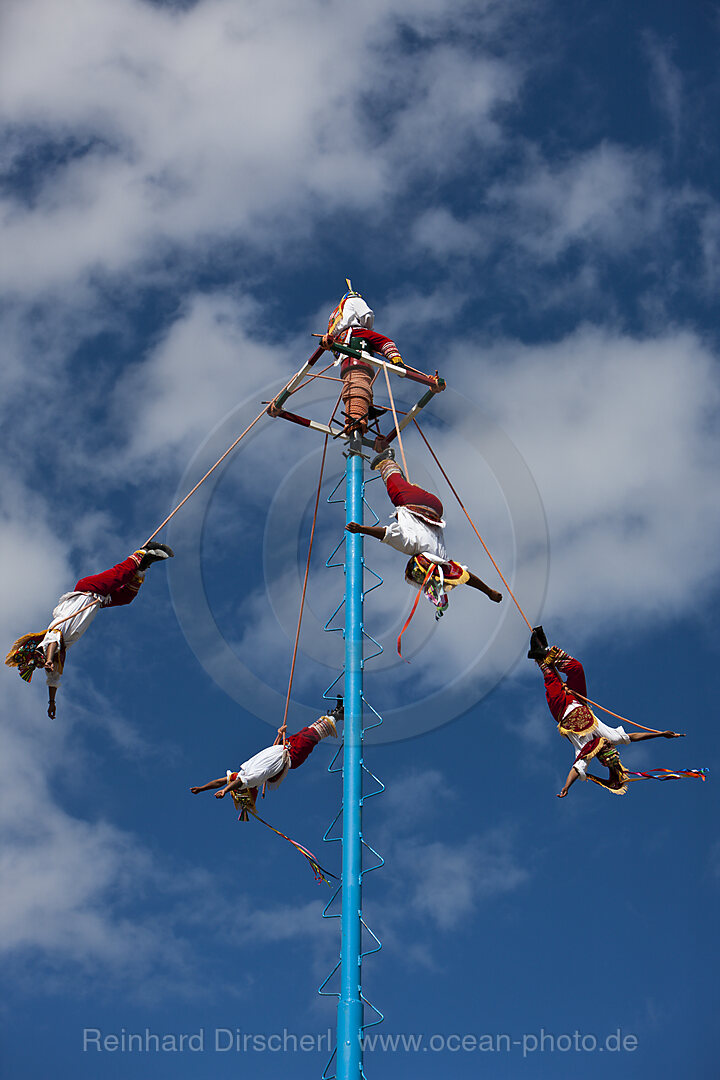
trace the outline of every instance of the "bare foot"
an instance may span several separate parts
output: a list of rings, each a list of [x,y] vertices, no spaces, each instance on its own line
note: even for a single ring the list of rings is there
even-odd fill
[[[663,737],[667,738],[671,738],[686,737],[685,733],[678,733],[671,731],[666,731],[662,733]]]

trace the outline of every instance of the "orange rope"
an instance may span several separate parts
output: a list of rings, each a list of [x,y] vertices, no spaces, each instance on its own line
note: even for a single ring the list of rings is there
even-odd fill
[[[397,639],[397,650],[398,654],[406,663],[411,663],[407,660],[402,656],[401,647],[401,638],[408,627],[414,616],[421,596],[429,579],[436,565],[431,562],[422,584],[418,592],[410,614],[407,619]]]
[[[288,685],[287,694],[282,725],[280,726],[274,745],[282,738],[283,745],[286,745],[287,717],[288,713],[300,636],[312,551],[322,483],[328,442],[327,434],[325,437],[312,524],[298,619]]]
[[[412,420],[415,425],[432,456],[452,491],[486,552],[506,587],[528,629],[532,630],[531,625],[502,573],[474,524],[459,496],[416,420]],[[663,734],[656,729],[646,727],[619,715],[591,700],[574,690],[571,692],[589,704],[630,725],[655,734]]]
[[[89,609],[97,604],[101,603],[101,600],[96,599],[85,605],[72,614],[60,620],[49,627],[46,633],[53,631],[66,622],[69,621],[82,612]]]
[[[514,603],[527,626],[532,631],[531,625],[508,583],[477,529],[451,481],[418,424],[416,420],[412,420],[454,495],[489,558],[505,586]]]
[[[296,393],[309,385],[311,380],[316,379],[321,379],[331,381],[342,382],[343,380],[339,377],[328,376],[320,373],[307,375],[307,381],[299,385],[293,393]]]
[[[309,373],[307,377],[307,381],[300,384],[292,393],[296,393],[309,384],[310,380],[317,378],[324,378],[328,380],[343,382],[343,380],[339,377],[335,377],[327,376],[326,373],[329,370],[335,365],[335,360],[333,362],[317,373]]]
[[[383,365],[383,369],[386,382],[394,421],[404,469],[406,481],[410,482],[410,477],[406,461],[401,433],[395,406],[394,399],[386,363]]]
[[[148,538],[143,546],[144,548],[182,507],[202,484],[211,474],[225,459],[257,422],[265,415],[267,410],[263,410],[232,444],[185,497],[154,531]]]
[[[656,734],[663,734],[659,731],[639,724],[611,711],[603,706],[585,697],[576,690],[572,690],[571,693],[580,698],[588,704],[593,706],[626,723],[642,730]]]

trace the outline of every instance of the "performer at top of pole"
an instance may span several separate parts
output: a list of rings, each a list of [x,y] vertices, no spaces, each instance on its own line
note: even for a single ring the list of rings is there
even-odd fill
[[[583,664],[556,646],[549,647],[542,625],[533,629],[528,657],[537,663],[543,675],[548,706],[558,725],[559,733],[570,740],[576,750],[576,756],[567,778],[557,797],[564,798],[577,779],[593,779],[615,795],[625,795],[627,776],[616,748],[618,744],[643,741],[660,737],[669,738],[685,737],[673,731],[627,733],[622,726],[611,728],[596,717],[586,702],[587,689]],[[587,763],[594,757],[609,770],[608,780],[602,780],[587,773]],[[559,671],[565,675],[565,682],[560,676]]]
[[[122,562],[99,574],[80,579],[76,584],[74,590],[61,596],[54,610],[49,628],[44,632],[25,634],[15,642],[5,660],[6,665],[18,668],[21,678],[29,683],[36,668],[45,669],[49,692],[48,715],[53,720],[56,714],[56,694],[63,672],[67,649],[81,638],[91,624],[101,607],[129,605],[135,598],[144,580],[146,570],[154,562],[173,557],[172,548],[154,541],[144,548],[137,550]]]
[[[363,347],[394,364],[402,364],[402,358],[395,342],[391,339],[374,331],[374,314],[360,294],[353,290],[350,281],[346,279],[348,290],[333,310],[328,321],[328,332],[321,338],[321,344],[324,349],[331,351],[335,342],[347,345],[354,339],[359,339]],[[344,357],[340,369],[343,382],[342,398],[346,415],[346,430],[348,434],[357,429],[364,434],[367,430],[373,404],[372,383],[375,372],[372,366],[354,357]]]

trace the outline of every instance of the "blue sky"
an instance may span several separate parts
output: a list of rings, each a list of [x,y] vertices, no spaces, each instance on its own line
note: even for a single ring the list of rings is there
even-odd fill
[[[422,0],[152,3],[147,0],[10,0],[0,36],[0,273],[3,367],[0,538],[4,640],[44,625],[60,593],[134,549],[305,358],[350,275],[408,361],[449,381],[424,426],[530,618],[586,664],[590,696],[639,723],[688,731],[684,742],[653,742],[624,751],[628,768],[718,766],[715,701],[717,591],[720,209],[716,142],[718,14],[709,6]],[[5,974],[0,1059],[7,1075],[91,1077],[203,1077],[226,1064],[264,1076],[320,1077],[327,1052],[215,1052],[214,1032],[322,1034],[335,1025],[333,1005],[315,993],[337,957],[336,924],[320,918],[328,894],[287,844],[188,787],[224,773],[271,740],[284,696],[321,445],[313,434],[269,418],[165,534],[178,553],[170,568],[154,567],[133,607],[103,613],[70,655],[54,723],[45,716],[44,686],[3,674],[1,947]],[[437,627],[426,604],[406,636],[409,667],[394,659],[394,640],[412,602],[396,553],[367,541],[366,560],[386,581],[368,600],[367,627],[386,649],[367,671],[367,697],[385,719],[366,755],[387,792],[367,805],[365,834],[387,863],[366,881],[365,912],[385,948],[366,963],[365,986],[391,1033],[423,1034],[428,1050],[368,1053],[368,1076],[543,1077],[713,1076],[717,990],[713,976],[720,863],[715,783],[635,784],[623,800],[578,783],[564,802],[554,799],[572,760],[547,711],[522,620],[507,600],[497,609],[466,589]],[[340,598],[341,573],[322,564],[341,536],[342,508],[322,503],[290,726],[309,721],[338,669],[340,638],[321,631]],[[262,806],[262,814],[337,869],[338,851],[321,843],[340,796],[326,744]],[[417,437],[406,439],[411,474],[445,499],[450,552],[494,585],[494,571]],[[83,1052],[83,1029],[206,1035],[202,1053]],[[535,1035],[611,1037],[620,1029],[637,1047],[611,1052],[530,1050]],[[456,1034],[526,1037],[508,1052],[432,1050],[427,1041]],[[307,410],[327,415],[333,389],[306,393]],[[339,444],[330,451],[325,497],[342,473]],[[382,521],[390,507],[375,481],[366,496]]]

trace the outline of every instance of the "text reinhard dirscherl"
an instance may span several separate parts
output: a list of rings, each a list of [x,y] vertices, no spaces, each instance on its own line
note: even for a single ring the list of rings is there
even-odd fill
[[[213,1029],[200,1028],[194,1032],[155,1032],[148,1028],[141,1032],[129,1032],[125,1028],[112,1032],[94,1028],[83,1028],[82,1050],[86,1053],[204,1053],[293,1053],[332,1052],[334,1032],[330,1029],[323,1033],[294,1033],[286,1029],[268,1034],[243,1032],[240,1028],[217,1027]],[[520,1053],[523,1058],[536,1053],[607,1053],[634,1052],[638,1047],[638,1036],[618,1029],[605,1035],[578,1032],[554,1034],[542,1028],[538,1032],[525,1033],[515,1038],[506,1033],[437,1033],[429,1035],[412,1033],[367,1032],[362,1039],[363,1049],[368,1052],[407,1053],[429,1052],[436,1053]]]

